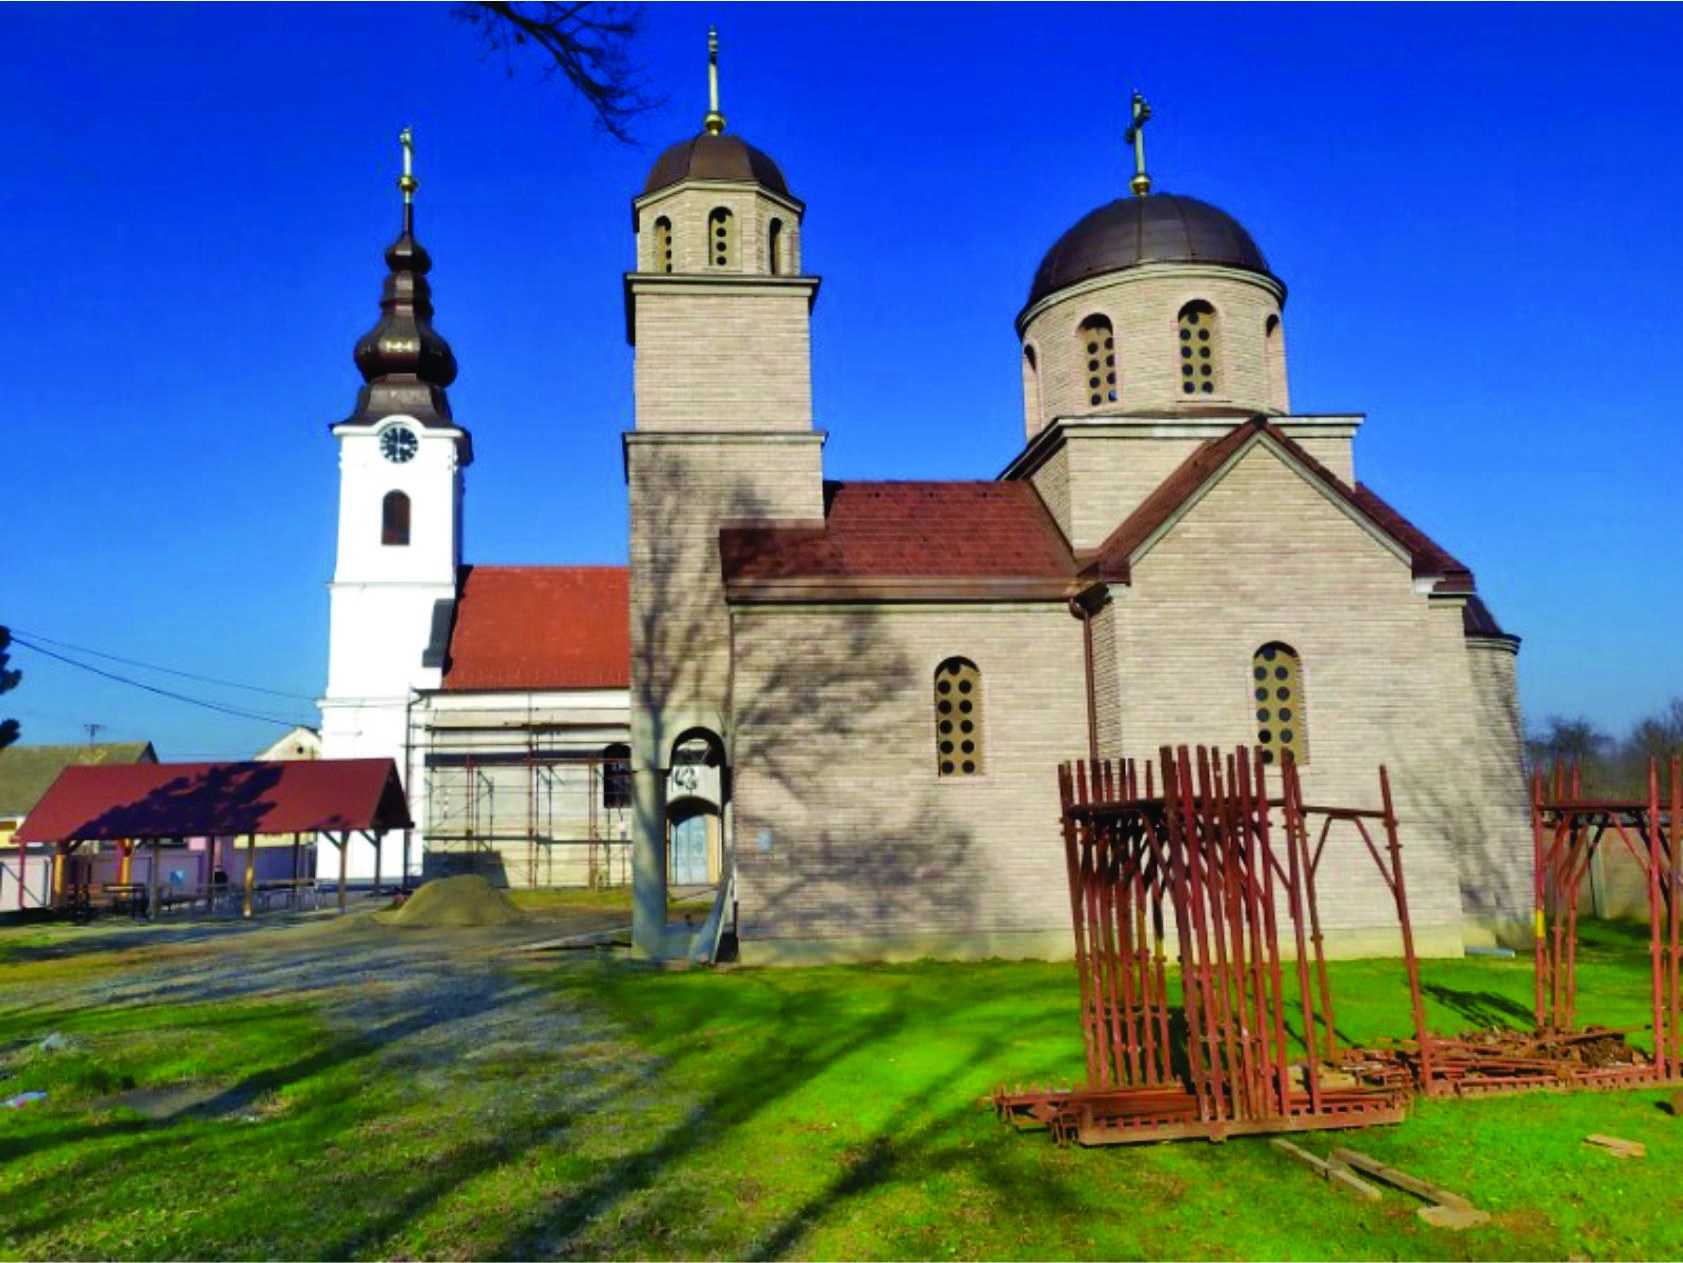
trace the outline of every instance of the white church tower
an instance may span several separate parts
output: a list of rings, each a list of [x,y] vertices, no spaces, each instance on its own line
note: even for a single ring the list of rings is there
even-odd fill
[[[400,769],[416,822],[424,820],[424,787],[408,732],[410,704],[416,690],[439,689],[460,567],[463,471],[472,459],[471,436],[453,421],[445,391],[458,371],[451,348],[431,326],[430,257],[413,235],[412,133],[403,133],[403,232],[388,250],[380,320],[355,346],[355,361],[364,379],[353,414],[331,428],[339,444],[340,490],[336,564],[330,588],[330,642],[327,693],[321,701],[323,758],[391,757]],[[352,879],[398,878],[406,863],[415,872],[424,843],[417,830],[405,846],[403,837],[386,837],[380,854],[366,841],[353,839],[347,867]],[[338,875],[339,855],[323,843],[317,869],[325,878]]]

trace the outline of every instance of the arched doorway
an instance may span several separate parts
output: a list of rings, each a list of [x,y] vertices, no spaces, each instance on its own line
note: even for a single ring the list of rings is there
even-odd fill
[[[714,732],[697,729],[682,734],[672,747],[667,784],[667,875],[670,886],[709,886],[719,881],[728,790],[723,744]]]

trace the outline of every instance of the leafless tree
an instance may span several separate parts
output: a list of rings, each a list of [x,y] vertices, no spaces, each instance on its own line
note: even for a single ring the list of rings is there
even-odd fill
[[[637,117],[662,103],[648,94],[642,74],[629,49],[642,28],[642,5],[610,2],[560,3],[548,0],[533,3],[481,1],[456,5],[453,14],[476,29],[487,52],[502,54],[509,76],[515,74],[515,58],[529,48],[538,56],[545,79],[559,75],[592,109],[597,127],[620,142],[636,143],[631,127]]]
[[[0,627],[0,693],[6,692],[16,687],[22,677],[21,671],[15,669],[7,670],[9,658],[7,650],[12,640],[8,628]],[[15,719],[0,720],[0,750],[17,741],[19,733],[19,722]]]

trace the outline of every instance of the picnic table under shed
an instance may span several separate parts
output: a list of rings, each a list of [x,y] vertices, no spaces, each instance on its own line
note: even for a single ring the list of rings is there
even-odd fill
[[[374,841],[384,832],[414,827],[393,760],[377,759],[79,766],[65,768],[14,835],[22,855],[32,845],[53,847],[59,865],[88,842],[115,842],[126,849],[150,844],[152,860],[145,903],[149,913],[158,906],[158,850],[161,842],[197,837],[246,839],[247,853],[242,910],[249,917],[253,906],[255,866],[250,860],[258,837],[292,836],[295,850],[304,836],[325,835],[339,850],[338,902],[346,906],[346,854],[351,833],[359,833]]]

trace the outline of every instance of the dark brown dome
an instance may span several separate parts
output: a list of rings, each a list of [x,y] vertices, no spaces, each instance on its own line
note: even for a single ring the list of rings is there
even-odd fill
[[[1200,263],[1234,267],[1273,277],[1261,251],[1243,226],[1221,209],[1190,197],[1170,194],[1153,194],[1143,197],[1124,197],[1092,211],[1064,233],[1045,255],[1035,274],[1026,306],[1081,280],[1151,263]]]
[[[403,233],[385,254],[388,272],[383,286],[380,321],[355,344],[354,359],[365,383],[359,392],[356,409],[347,421],[372,424],[389,415],[407,414],[426,425],[450,426],[451,414],[445,390],[457,376],[457,364],[449,344],[432,325],[433,308],[427,275],[432,261],[407,224]]]
[[[753,182],[782,197],[791,197],[781,171],[769,156],[732,134],[704,133],[669,147],[655,162],[643,190],[645,196],[685,180],[743,182]]]

